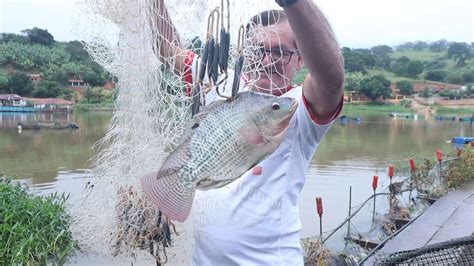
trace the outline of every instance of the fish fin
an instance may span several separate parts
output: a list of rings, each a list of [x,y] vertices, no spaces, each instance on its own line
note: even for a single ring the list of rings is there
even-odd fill
[[[140,180],[141,185],[146,195],[156,207],[170,219],[182,222],[186,220],[191,210],[195,192],[195,188],[193,185],[185,184],[179,176],[177,171],[173,171],[170,169],[143,176]]]
[[[249,128],[242,128],[238,130],[239,134],[244,137],[247,141],[248,142],[254,145],[256,145],[263,144],[267,142],[260,132],[258,132]]]
[[[197,189],[205,191],[214,188],[220,188],[227,185],[228,184],[235,180],[236,179],[230,179],[218,181],[215,181],[211,179],[203,179],[197,183],[196,187]]]

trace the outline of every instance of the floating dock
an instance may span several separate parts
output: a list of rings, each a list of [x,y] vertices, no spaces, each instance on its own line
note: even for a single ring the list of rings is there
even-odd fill
[[[474,182],[470,182],[440,198],[420,216],[405,228],[388,241],[379,249],[367,259],[364,261],[363,265],[373,265],[377,263],[377,260],[384,256],[398,252],[421,248],[430,245],[463,237],[471,236],[474,232]]]

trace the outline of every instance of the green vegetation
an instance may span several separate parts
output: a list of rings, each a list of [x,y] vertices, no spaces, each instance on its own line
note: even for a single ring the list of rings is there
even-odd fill
[[[382,104],[369,103],[367,104],[345,104],[343,110],[342,115],[354,116],[365,115],[370,115],[384,113],[388,114],[393,112],[406,113],[411,112],[411,109],[400,104],[392,104],[394,105]]]
[[[448,42],[445,40],[440,40],[429,44],[424,42],[405,43],[394,48],[386,45],[380,45],[367,49],[351,49],[347,47],[342,48],[345,63],[346,77],[346,90],[359,92],[365,95],[373,101],[377,101],[375,95],[381,96],[383,91],[390,91],[389,86],[381,88],[380,83],[370,79],[374,77],[380,77],[377,79],[382,80],[381,75],[392,83],[398,83],[403,90],[403,94],[409,94],[411,90],[406,83],[423,82],[432,81],[444,83],[450,83],[462,85],[468,85],[474,83],[474,57],[472,45],[466,43],[454,42]],[[474,93],[469,91],[455,98],[469,98],[474,97]],[[429,90],[425,95],[428,95]]]
[[[55,193],[49,196],[43,197],[31,195],[25,185],[15,184],[8,180],[0,180],[0,265],[31,265],[53,263],[57,262],[61,263],[67,256],[71,254],[76,247],[76,243],[73,239],[69,228],[71,224],[71,218],[68,213],[66,207],[67,196]]]
[[[437,115],[463,115],[470,116],[474,114],[474,108],[451,108],[440,106],[434,106],[433,109],[435,109]]]
[[[37,28],[22,30],[24,35],[20,35],[11,33],[4,33],[0,34],[0,93],[13,93],[21,96],[46,97],[67,97],[70,93],[66,87],[68,79],[80,79],[94,87],[102,86],[108,81],[108,74],[89,57],[81,42],[76,41],[64,42],[58,42],[54,41],[54,37],[46,30]],[[41,82],[31,82],[30,74],[41,74]]]

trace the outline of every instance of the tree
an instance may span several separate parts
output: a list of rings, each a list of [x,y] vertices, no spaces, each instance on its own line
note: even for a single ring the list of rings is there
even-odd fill
[[[447,40],[443,39],[434,42],[429,45],[429,50],[433,52],[440,52],[446,50],[448,48],[448,44]]]
[[[345,48],[344,50],[343,48],[343,54],[346,72],[356,72],[367,73],[367,72],[364,66],[364,61],[361,56],[360,54],[352,52],[349,48]]]
[[[93,92],[91,87],[87,87],[85,94],[86,100],[87,98],[87,103],[90,103],[90,101],[93,96]]]
[[[391,82],[386,78],[382,75],[379,75],[367,78],[366,78],[361,81],[360,87],[360,92],[366,96],[371,99],[372,102],[375,102],[379,97],[383,97],[388,98],[391,94],[390,86]]]
[[[29,75],[23,72],[18,71],[11,75],[8,79],[8,83],[9,91],[12,93],[17,94],[21,96],[29,96],[31,93],[33,89],[33,85]]]
[[[425,42],[421,41],[417,41],[413,46],[413,50],[417,51],[421,51],[428,48],[430,46]]]
[[[470,45],[466,43],[462,42],[454,42],[449,46],[448,51],[448,56],[449,58],[453,58],[456,62],[457,67],[462,67],[466,65],[465,61],[469,59],[473,56],[470,50]]]
[[[446,77],[446,81],[450,83],[457,84],[462,84],[464,83],[463,76],[461,74],[457,73],[451,73]]]
[[[8,76],[7,72],[2,69],[0,69],[0,93],[7,93],[8,91]]]
[[[403,57],[398,58],[392,67],[393,71],[396,75],[405,77],[414,78],[418,78],[418,75],[422,73],[424,68],[422,62],[418,61],[412,61],[407,57],[403,56]]]
[[[47,46],[51,46],[54,42],[54,37],[46,30],[45,30],[39,28],[35,27],[32,29],[26,29],[22,31],[23,33],[27,34],[28,38],[29,38],[30,42],[39,44]]]
[[[389,55],[389,54],[393,53],[393,49],[389,46],[385,45],[377,45],[379,46],[375,46],[370,49],[376,57],[377,56],[381,56],[381,57]]]
[[[38,83],[37,88],[33,91],[33,95],[34,97],[43,98],[54,98],[62,94],[63,90],[63,89],[59,83],[55,81],[51,81],[43,80]]]
[[[107,80],[100,73],[92,71],[87,71],[89,72],[86,72],[83,79],[84,81],[92,86],[104,86]]]
[[[358,55],[363,61],[365,67],[369,68],[373,68],[375,64],[375,57],[370,49],[353,49],[352,52]]]
[[[364,74],[360,72],[353,72],[351,73],[346,73],[345,76],[345,90],[350,91],[360,91],[360,84],[361,82],[364,78]]]
[[[70,54],[71,58],[72,59],[76,61],[84,61],[88,59],[89,59],[89,55],[87,51],[85,50],[83,45],[81,42],[77,41],[69,41],[64,49]]]
[[[440,70],[432,70],[434,71],[430,71],[426,72],[425,79],[428,80],[442,82],[444,82],[448,74],[448,72]]]
[[[17,43],[25,44],[29,43],[29,40],[27,36],[11,33],[1,33],[0,36],[0,43],[14,42]]]
[[[471,70],[471,71],[463,73],[462,78],[463,76],[464,83],[474,83],[474,70]]]
[[[414,89],[412,83],[406,80],[401,80],[396,83],[396,86],[399,90],[402,95],[409,95],[413,94]]]
[[[432,94],[430,89],[429,89],[425,87],[423,91],[421,92],[420,97],[424,98],[428,98],[431,97]]]

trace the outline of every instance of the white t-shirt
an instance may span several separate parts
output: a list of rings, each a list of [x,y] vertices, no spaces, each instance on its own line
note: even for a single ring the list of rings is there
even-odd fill
[[[285,137],[276,151],[240,178],[222,188],[205,191],[197,191],[193,207],[194,225],[194,247],[192,259],[192,265],[303,265],[303,255],[300,244],[300,234],[301,226],[298,207],[298,198],[306,178],[306,171],[319,143],[333,122],[322,125],[316,123],[312,118],[303,99],[302,86],[297,86],[281,96],[296,98],[300,103],[295,114],[291,120]]]

